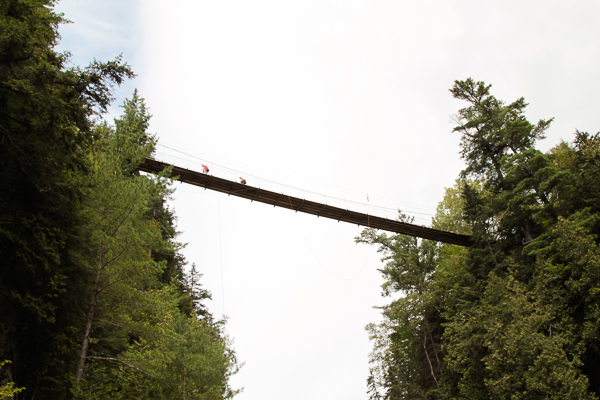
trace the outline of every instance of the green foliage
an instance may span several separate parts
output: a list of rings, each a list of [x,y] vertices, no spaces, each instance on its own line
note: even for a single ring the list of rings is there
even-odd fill
[[[370,358],[371,364],[369,382],[371,389],[371,398],[421,398],[429,392],[435,392],[440,386],[443,351],[440,345],[441,326],[437,309],[440,300],[432,287],[434,283],[434,273],[438,263],[439,247],[436,243],[402,235],[395,235],[390,237],[386,234],[378,234],[374,229],[366,229],[355,241],[378,246],[386,267],[380,270],[386,280],[383,286],[383,294],[388,296],[396,292],[402,292],[404,296],[383,308],[384,323],[377,325],[371,324],[367,326],[370,338],[377,344]],[[412,222],[404,215],[400,213],[399,220],[406,222]]]
[[[189,318],[179,312],[173,301],[167,309],[168,299],[162,299],[155,304],[163,306],[161,312],[154,311],[152,325],[148,324],[148,329],[153,329],[153,334],[141,339],[132,345],[125,356],[140,363],[151,376],[159,377],[163,383],[162,392],[166,398],[200,398],[213,399],[230,398],[234,394],[227,384],[228,376],[236,372],[236,360],[232,352],[228,349],[226,340],[222,340],[221,323],[213,323],[193,318]],[[166,291],[150,293],[150,296],[164,296]],[[169,297],[176,300],[172,292]],[[134,384],[139,388],[139,381]]]
[[[0,386],[0,400],[11,398],[20,392],[24,391],[26,388],[16,388],[13,382],[10,381],[6,383],[2,383],[2,386]],[[8,360],[0,361],[0,372],[4,366],[12,362]]]
[[[49,394],[64,389],[65,377],[71,374],[72,365],[67,358],[55,359],[60,354],[70,353],[55,340],[68,328],[77,324],[79,313],[75,306],[84,287],[79,269],[69,250],[78,245],[77,226],[77,207],[80,191],[70,178],[84,168],[85,162],[81,149],[91,145],[91,128],[97,115],[109,104],[111,86],[133,75],[129,67],[118,59],[108,63],[97,62],[83,70],[67,67],[68,55],[55,52],[53,48],[58,39],[57,27],[64,19],[52,11],[53,1],[33,0],[11,0],[0,3],[0,208],[0,258],[0,357],[13,360],[14,364],[8,366],[14,379],[29,390]]]
[[[237,371],[236,360],[222,332],[222,323],[212,323],[189,317],[181,313],[178,307],[177,288],[173,286],[166,286],[161,289],[154,289],[146,291],[135,309],[129,310],[131,328],[124,330],[134,334],[120,353],[94,352],[98,355],[91,356],[85,385],[80,394],[83,398],[97,399],[121,397],[156,399],[205,398],[205,399],[230,398],[236,393],[228,386],[228,377]]]
[[[556,174],[547,156],[534,148],[537,141],[543,137],[552,120],[540,120],[537,125],[530,124],[523,115],[527,105],[523,97],[507,105],[490,94],[490,85],[468,79],[456,82],[450,93],[456,98],[468,101],[470,106],[460,110],[456,118],[458,125],[453,131],[461,133],[461,153],[468,166],[461,174],[462,179],[482,179],[484,191],[466,186],[462,192],[466,202],[464,210],[467,222],[473,225],[473,236],[479,248],[490,248],[493,242],[492,257],[487,260],[487,267],[482,272],[503,267],[504,258],[516,247],[523,243],[529,243],[542,233],[549,221],[556,217],[552,207],[548,207],[548,197],[554,186],[548,178]],[[483,251],[478,256],[483,259]]]
[[[69,54],[53,50],[59,39],[57,28],[65,19],[53,12],[53,0],[10,0],[0,2],[0,203],[0,258],[0,358],[14,361],[1,369],[2,396],[43,399],[82,397],[99,398],[129,398],[126,382],[135,383],[146,379],[144,353],[137,350],[140,343],[149,343],[155,349],[168,349],[185,339],[188,347],[181,365],[189,372],[189,394],[198,391],[228,396],[233,393],[227,383],[237,364],[222,329],[223,323],[214,321],[202,303],[211,294],[200,287],[198,270],[187,275],[175,224],[175,215],[165,204],[171,192],[167,178],[140,175],[135,167],[154,151],[156,138],[147,132],[150,114],[136,91],[123,107],[123,114],[113,126],[99,122],[112,99],[111,89],[134,75],[120,57],[106,63],[95,61],[86,68],[68,66]],[[147,398],[169,398],[182,391],[162,378],[146,381]],[[168,329],[154,319],[166,309],[174,322]],[[154,375],[167,373],[153,364]],[[200,388],[198,382],[208,376],[205,385]],[[171,342],[158,340],[163,333]],[[17,395],[17,387],[28,388]],[[172,354],[172,366],[179,360]]]
[[[94,399],[122,397],[163,399],[187,397],[218,398],[230,397],[235,393],[228,387],[228,378],[238,367],[221,328],[222,322],[215,322],[200,302],[210,295],[200,288],[199,275],[194,265],[190,274],[183,272],[184,260],[177,252],[182,246],[175,241],[177,234],[173,225],[174,217],[164,206],[171,191],[168,180],[161,176],[141,175],[135,171],[135,166],[154,151],[155,138],[146,132],[149,116],[143,101],[135,92],[133,98],[124,102],[124,116],[115,121],[115,128],[101,124],[94,133],[95,143],[89,155],[89,169],[80,185],[86,187],[81,209],[86,221],[81,236],[87,238],[84,252],[80,254],[81,265],[85,265],[90,282],[89,305],[75,380],[78,386],[77,397]]]
[[[77,261],[83,268],[91,283],[91,290],[80,356],[76,374],[76,383],[80,382],[95,320],[100,316],[104,321],[115,321],[109,314],[124,315],[123,307],[137,300],[139,291],[154,285],[161,268],[151,257],[150,250],[164,246],[159,226],[145,217],[152,198],[167,195],[167,188],[161,180],[139,175],[130,176],[129,170],[133,162],[139,162],[153,149],[153,141],[140,145],[141,132],[113,130],[105,124],[98,126],[95,136],[96,140],[89,154],[88,170],[77,184],[84,189],[80,208],[81,220],[86,222],[80,227],[80,237],[85,238]],[[106,317],[102,312],[103,307],[111,311]]]
[[[433,221],[434,227],[472,235],[474,244],[467,249],[449,245],[436,245],[410,238],[388,237],[369,230],[364,231],[359,241],[380,246],[380,251],[385,253],[384,294],[400,292],[402,297],[383,308],[384,323],[366,327],[376,346],[371,356],[372,368],[368,381],[371,399],[597,399],[600,392],[600,270],[599,225],[600,171],[600,136],[577,132],[573,144],[561,143],[546,154],[534,148],[536,143],[552,120],[531,124],[523,117],[526,104],[522,98],[509,105],[493,97],[487,84],[470,80],[456,82],[451,91],[455,97],[470,102],[469,106],[459,111],[455,131],[462,134],[461,153],[467,165],[455,187],[448,189]],[[425,342],[426,332],[432,332],[429,348]],[[425,379],[428,364],[431,378]]]
[[[447,367],[461,377],[454,382],[453,391],[461,398],[512,398],[589,399],[596,398],[590,388],[597,375],[597,344],[599,339],[597,306],[598,276],[598,247],[590,235],[569,221],[562,220],[551,232],[558,258],[538,260],[534,277],[527,282],[518,282],[513,271],[503,277],[490,275],[480,300],[462,308],[460,318],[455,317],[446,322],[445,345],[448,350]]]

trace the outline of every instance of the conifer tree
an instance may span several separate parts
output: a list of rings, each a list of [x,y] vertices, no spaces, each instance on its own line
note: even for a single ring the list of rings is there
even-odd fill
[[[154,141],[150,138],[145,137],[145,128],[130,129],[124,124],[118,124],[114,131],[105,124],[98,127],[96,134],[96,141],[89,155],[89,172],[84,175],[80,185],[85,188],[82,204],[82,219],[87,222],[82,228],[82,237],[86,238],[85,253],[80,256],[81,263],[90,274],[91,290],[80,354],[74,379],[78,385],[82,377],[91,334],[98,308],[103,302],[101,297],[111,297],[110,303],[129,300],[137,291],[154,285],[161,267],[151,257],[151,249],[163,247],[160,229],[154,222],[145,218],[153,197],[162,197],[168,193],[165,183],[151,177],[131,174],[134,166],[153,151]],[[138,104],[128,103],[125,107],[126,117]],[[138,115],[142,120],[145,115]]]
[[[202,302],[211,295],[201,287],[195,265],[188,274],[182,269],[186,262],[178,252],[182,246],[175,241],[176,234],[172,213],[165,209],[165,202],[171,192],[168,179],[158,176],[140,174],[134,167],[154,152],[155,138],[147,132],[149,116],[143,100],[135,91],[131,100],[125,100],[123,116],[116,119],[114,128],[105,124],[98,126],[94,146],[89,156],[90,169],[82,184],[87,188],[82,203],[85,223],[81,236],[87,238],[87,246],[81,258],[89,277],[89,300],[75,377],[78,398],[110,398],[126,396],[136,398],[229,398],[235,393],[229,386],[228,379],[236,370],[238,364],[223,332],[223,321],[214,321]]]
[[[92,144],[91,129],[95,119],[105,110],[111,99],[111,87],[134,75],[129,67],[118,58],[108,63],[95,62],[83,69],[68,66],[69,54],[56,52],[54,48],[59,38],[57,29],[63,18],[52,11],[53,0],[11,0],[0,3],[0,208],[0,259],[0,360],[12,360],[2,371],[2,377],[14,382],[39,398],[54,396],[68,387],[73,365],[71,357],[75,347],[69,336],[79,317],[79,311],[73,306],[79,301],[83,287],[79,268],[72,256],[80,241],[76,233],[79,189],[72,181],[72,176],[84,170],[83,149]]]
[[[535,148],[536,141],[541,139],[551,120],[530,124],[524,115],[526,104],[522,98],[508,105],[492,96],[489,85],[469,79],[455,82],[451,93],[470,104],[458,112],[455,131],[462,134],[461,153],[467,164],[455,188],[448,189],[434,220],[434,226],[472,235],[473,245],[469,248],[446,245],[433,247],[434,257],[427,257],[427,240],[411,245],[399,238],[390,239],[366,229],[360,241],[379,245],[389,261],[383,271],[386,282],[383,287],[401,291],[404,296],[384,308],[384,324],[368,327],[375,344],[372,373],[368,380],[372,399],[597,399],[600,392],[600,337],[599,310],[600,276],[598,267],[600,154],[600,136],[577,131],[573,144],[561,142],[549,152],[543,153]],[[424,367],[434,358],[418,342],[431,321],[435,321],[435,334],[430,340],[441,349],[435,383],[422,379]],[[420,292],[399,284],[412,276],[421,272],[425,290]]]
[[[224,333],[222,321],[214,321],[202,302],[210,294],[200,288],[198,272],[191,277],[185,272],[186,263],[176,239],[175,214],[165,205],[170,192],[168,179],[139,174],[135,167],[154,151],[155,137],[147,132],[149,117],[144,101],[136,93],[124,103],[124,114],[111,126],[100,121],[112,98],[111,89],[134,73],[120,58],[106,63],[94,61],[88,68],[69,67],[69,53],[57,53],[58,25],[65,20],[53,12],[53,0],[11,0],[0,4],[0,204],[0,258],[0,361],[9,360],[0,367],[0,386],[3,394],[36,399],[73,398],[135,398],[125,382],[141,382],[143,377],[155,376],[145,382],[143,398],[171,398],[184,392],[192,395],[207,373],[211,378],[200,392],[222,397],[233,395],[227,380],[238,364]],[[151,343],[154,349],[174,348],[181,338],[193,337],[203,348],[190,344],[184,357],[186,390],[158,377],[165,372],[146,358],[133,357],[140,343]],[[154,316],[169,314],[176,323],[163,326]],[[161,332],[173,340],[169,346],[157,339]],[[167,366],[174,371],[179,357],[172,356]]]

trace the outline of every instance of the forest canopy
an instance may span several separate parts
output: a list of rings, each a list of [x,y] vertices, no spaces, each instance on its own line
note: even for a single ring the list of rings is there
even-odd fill
[[[149,113],[144,101],[136,92],[122,104],[122,115],[109,124],[104,119],[108,105],[113,101],[112,88],[135,74],[120,57],[108,62],[96,61],[84,68],[69,65],[69,53],[57,53],[58,26],[66,20],[53,11],[53,0],[10,0],[0,4],[0,207],[0,376],[0,397],[47,399],[74,398],[142,398],[153,399],[188,398],[220,399],[234,396],[228,380],[238,367],[234,352],[224,332],[224,321],[215,320],[203,304],[211,294],[202,288],[197,267],[186,268],[187,263],[180,251],[183,245],[177,241],[176,218],[166,203],[172,191],[170,178],[140,174],[135,167],[154,152],[157,138],[148,132]]]
[[[472,235],[473,244],[468,249],[399,235],[390,236],[367,228],[356,241],[377,246],[383,257],[384,295],[400,292],[401,297],[382,308],[383,322],[366,326],[374,345],[368,382],[370,399],[597,399],[600,392],[600,152],[600,135],[577,131],[572,142],[561,142],[545,153],[535,148],[552,120],[541,120],[534,124],[525,118],[526,101],[522,98],[508,104],[491,95],[491,85],[468,79],[455,82],[450,92],[468,105],[457,113],[454,132],[461,135],[461,156],[467,165],[453,187],[447,189],[433,222],[436,228]],[[400,213],[400,220],[410,221]]]
[[[173,190],[168,170],[157,176],[140,174],[136,166],[154,153],[158,138],[148,131],[151,115],[137,90],[122,105],[122,115],[108,122],[105,114],[113,99],[113,89],[135,74],[121,57],[80,67],[69,64],[69,54],[57,52],[58,28],[66,19],[53,11],[54,0],[8,0],[0,3],[0,299],[0,398],[71,399],[141,398],[146,399],[221,399],[235,396],[228,379],[240,368],[221,319],[215,320],[204,304],[212,296],[201,284],[201,273],[182,256],[174,212],[166,204]],[[383,294],[397,298],[382,308],[383,322],[366,326],[374,345],[368,382],[370,399],[598,399],[600,390],[600,135],[576,131],[572,141],[559,143],[545,153],[536,148],[553,119],[531,123],[524,117],[527,104],[523,98],[507,103],[491,95],[491,85],[470,79],[456,81],[450,93],[467,105],[457,113],[454,134],[461,137],[460,155],[467,165],[439,205],[433,227],[472,236],[472,245],[466,248],[366,229],[356,242],[377,246],[382,256]],[[400,212],[399,220],[411,223],[411,219]]]

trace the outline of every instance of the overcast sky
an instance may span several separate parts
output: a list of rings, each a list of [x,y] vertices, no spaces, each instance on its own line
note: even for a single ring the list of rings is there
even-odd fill
[[[182,1],[62,0],[57,8],[75,23],[61,27],[62,48],[72,51],[74,64],[85,65],[95,58],[106,61],[121,53],[139,76],[116,91],[118,99],[111,112],[118,116],[118,105],[137,88],[153,114],[150,130],[161,138],[157,157],[193,170],[206,162],[214,175],[232,179],[243,175],[250,184],[334,204],[334,197],[347,199],[348,207],[373,213],[376,206],[411,211],[419,224],[427,224],[446,188],[452,186],[464,164],[459,157],[459,136],[452,131],[451,115],[467,104],[454,100],[448,90],[456,79],[474,78],[492,84],[492,94],[508,102],[523,96],[529,104],[528,120],[556,118],[540,148],[546,151],[561,140],[572,141],[574,130],[600,132],[600,64],[600,3],[596,1],[350,1]],[[367,399],[368,354],[371,348],[364,326],[380,319],[377,307],[391,301],[380,297],[380,263],[375,249],[356,245],[353,239],[362,232],[359,227],[296,213],[176,183],[177,191],[171,204],[176,211],[188,261],[197,264],[214,299],[208,304],[215,317],[228,316],[227,329],[240,360],[247,363],[232,380],[234,388],[245,387],[239,400],[302,399]]]

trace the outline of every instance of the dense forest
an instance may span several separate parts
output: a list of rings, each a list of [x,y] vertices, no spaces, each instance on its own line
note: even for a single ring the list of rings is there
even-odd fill
[[[148,131],[150,117],[143,98],[136,92],[122,104],[122,115],[109,123],[105,118],[114,87],[135,74],[120,57],[108,62],[95,61],[87,67],[71,66],[68,53],[57,53],[58,28],[65,20],[53,11],[53,0],[9,0],[0,2],[0,336],[0,399],[221,399],[235,396],[228,379],[240,368],[221,321],[214,318],[204,305],[211,293],[201,286],[201,274],[182,257],[174,213],[166,205],[172,190],[168,170],[157,176],[140,174],[136,167],[156,150],[157,137]],[[545,153],[535,147],[553,120],[530,123],[525,116],[526,103],[523,97],[509,104],[492,96],[490,85],[470,79],[455,82],[450,94],[467,103],[455,116],[454,134],[461,135],[461,155],[467,165],[438,207],[433,227],[472,236],[472,246],[462,247],[367,229],[355,241],[377,247],[383,258],[383,294],[395,299],[382,309],[383,322],[366,326],[374,347],[367,381],[370,399],[529,399],[599,399],[600,387],[600,135],[577,131],[571,142],[561,142]],[[400,212],[399,220],[412,222]]]
[[[106,108],[113,100],[112,89],[134,75],[130,67],[118,57],[111,62],[95,62],[84,68],[69,65],[69,54],[55,52],[62,16],[54,13],[52,0],[11,0],[0,3],[0,236],[0,398],[37,399],[92,399],[127,398],[160,399],[224,399],[235,395],[228,382],[239,366],[224,331],[224,321],[215,320],[203,303],[211,294],[200,286],[201,275],[193,265],[188,269],[177,238],[176,217],[166,204],[172,191],[170,178],[140,174],[135,168],[144,158],[153,154],[157,138],[148,132],[149,115],[143,99],[136,93],[122,105],[122,115],[111,123],[105,121]]]
[[[561,142],[544,154],[535,147],[553,120],[543,120],[534,125],[525,118],[526,101],[521,98],[509,104],[494,97],[487,84],[468,79],[456,82],[451,89],[452,96],[468,104],[456,114],[454,132],[461,135],[461,155],[466,165],[454,187],[447,189],[433,222],[436,228],[472,235],[472,246],[465,248],[398,235],[391,236],[367,229],[355,240],[376,246],[383,257],[383,295],[394,295],[395,300],[382,308],[383,322],[366,326],[374,345],[368,384],[371,399],[557,399],[597,399],[600,391],[600,136],[577,131],[571,143]],[[410,220],[401,213],[399,219]]]

